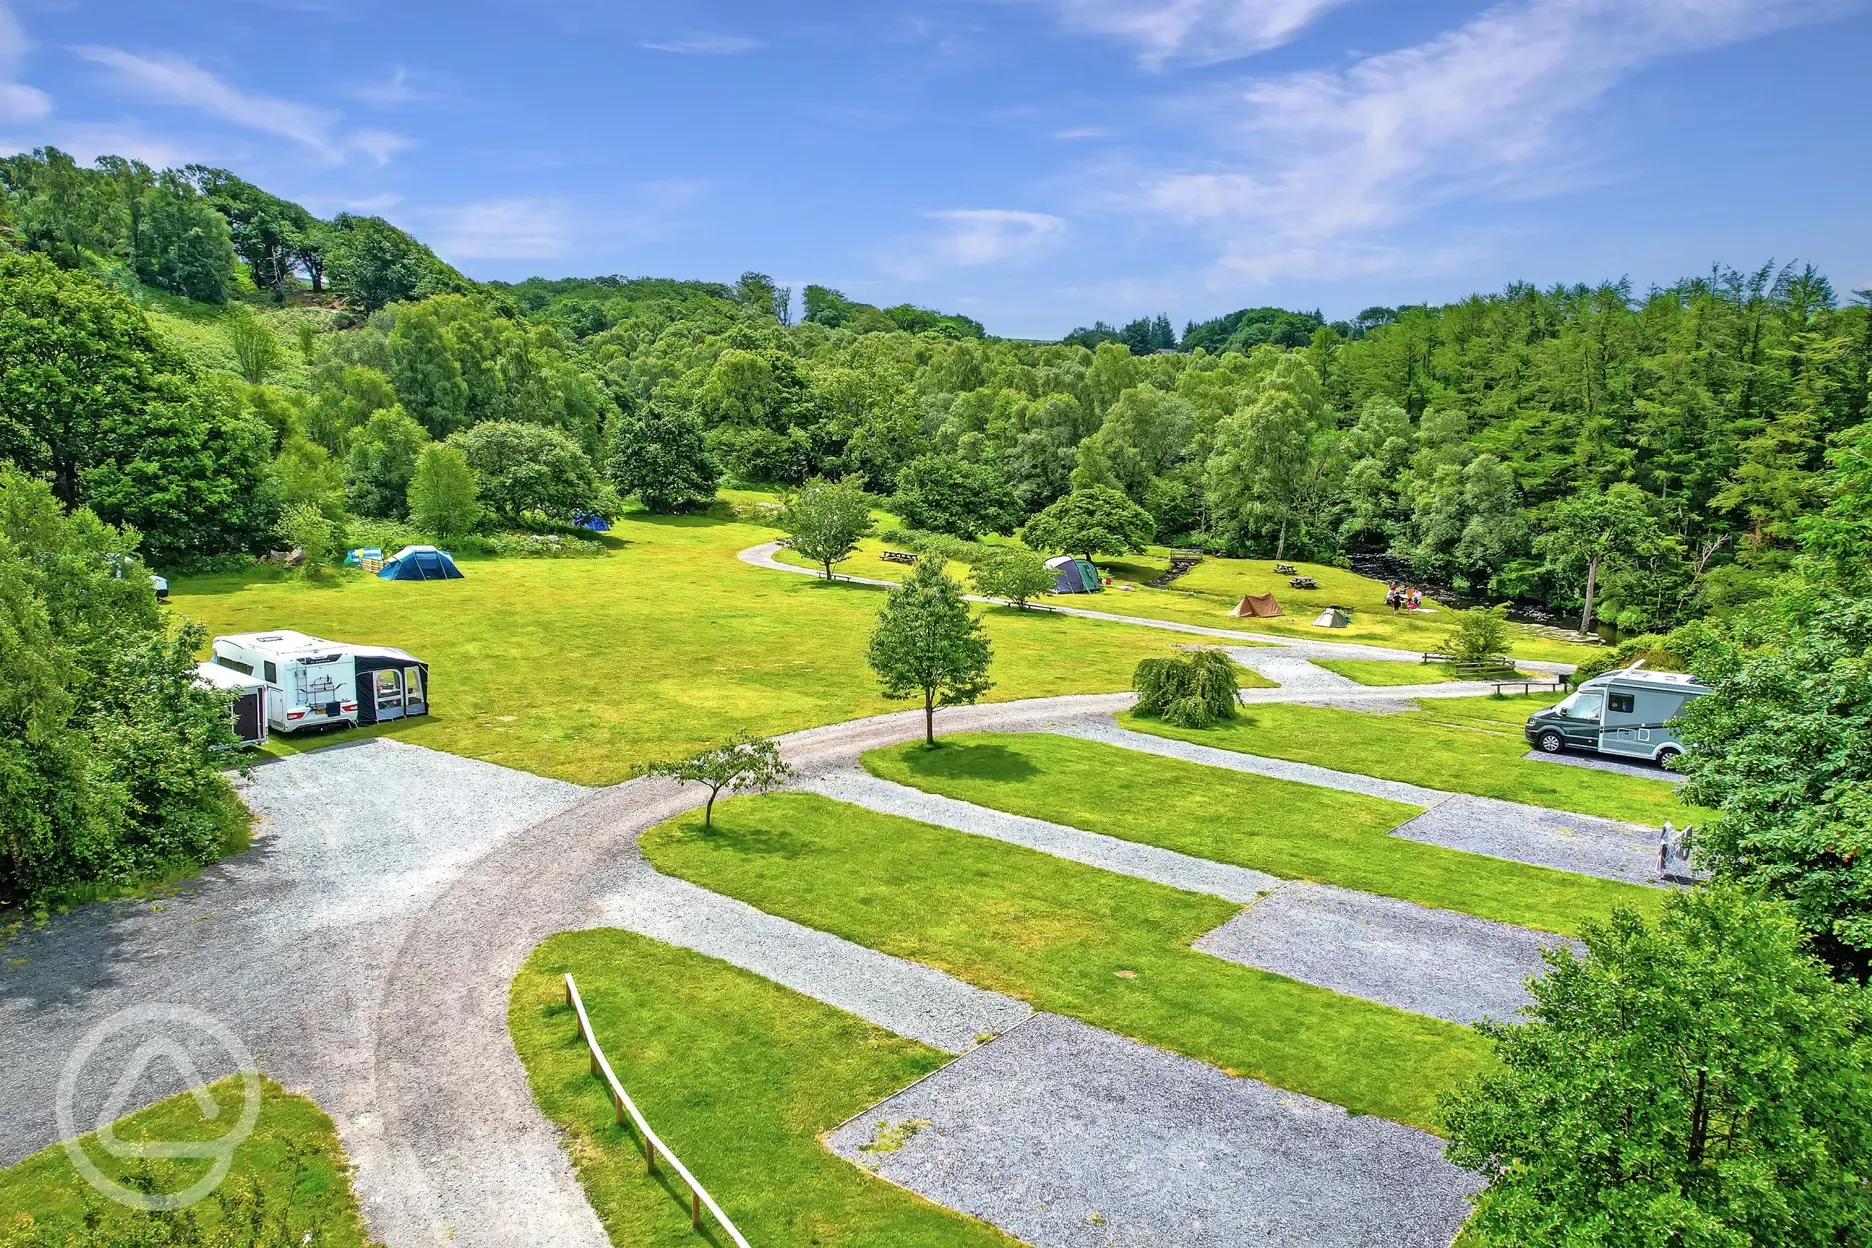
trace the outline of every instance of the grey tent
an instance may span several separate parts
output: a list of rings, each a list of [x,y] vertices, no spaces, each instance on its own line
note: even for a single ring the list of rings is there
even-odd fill
[[[380,579],[417,580],[465,579],[449,553],[427,545],[405,547],[386,562],[377,574]]]

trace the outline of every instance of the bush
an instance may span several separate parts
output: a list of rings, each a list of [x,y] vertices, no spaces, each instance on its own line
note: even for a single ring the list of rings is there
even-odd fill
[[[1234,662],[1220,649],[1203,648],[1194,650],[1187,659],[1159,658],[1141,660],[1134,671],[1133,690],[1140,696],[1136,708],[1139,713],[1156,716],[1175,726],[1203,729],[1220,720],[1234,718],[1239,700],[1239,681]]]
[[[489,554],[505,557],[550,558],[602,556],[607,553],[607,548],[601,543],[568,535],[513,532],[500,532],[483,536],[473,543]]]
[[[1641,659],[1653,670],[1673,671],[1682,670],[1680,660],[1666,648],[1664,638],[1657,634],[1644,634],[1619,643],[1616,647],[1600,653],[1580,664],[1571,679],[1575,686],[1591,678],[1624,668]]]
[[[1460,614],[1443,642],[1445,650],[1458,662],[1476,664],[1505,658],[1508,635],[1505,606],[1472,608]]]
[[[300,551],[302,558],[298,570],[305,578],[316,578],[333,564],[340,541],[338,529],[317,507],[309,503],[299,503],[288,509],[281,519],[281,533],[290,545]]]
[[[1031,599],[1054,592],[1057,582],[1055,574],[1045,566],[1045,558],[1033,552],[1015,549],[1004,549],[975,565],[972,575],[976,592],[987,597],[1002,599],[1023,610]]]

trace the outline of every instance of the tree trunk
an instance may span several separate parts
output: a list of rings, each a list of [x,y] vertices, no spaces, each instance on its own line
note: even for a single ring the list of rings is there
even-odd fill
[[[712,806],[719,793],[719,789],[711,789],[710,794],[705,804],[705,828],[712,828]]]
[[[935,743],[933,729],[934,691],[926,689],[926,702],[925,706],[926,724],[926,744],[932,747]]]
[[[1284,548],[1288,525],[1288,519],[1283,517],[1278,533],[1275,559],[1278,563],[1284,559]]]
[[[1588,632],[1591,627],[1596,586],[1596,573],[1599,560],[1596,556],[1589,560],[1588,571],[1580,629],[1581,634]]]

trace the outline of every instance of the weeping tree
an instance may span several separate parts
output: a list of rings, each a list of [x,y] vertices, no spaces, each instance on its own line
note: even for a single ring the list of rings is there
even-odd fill
[[[1139,698],[1136,708],[1139,713],[1155,716],[1174,726],[1200,729],[1235,716],[1239,700],[1239,681],[1235,663],[1222,650],[1211,648],[1194,649],[1187,658],[1153,658],[1142,660],[1134,670],[1133,687]]]

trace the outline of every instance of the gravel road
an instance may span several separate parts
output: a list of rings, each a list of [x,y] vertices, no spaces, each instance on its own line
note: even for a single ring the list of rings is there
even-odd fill
[[[983,1218],[1036,1248],[1134,1248],[1448,1248],[1479,1179],[1443,1160],[1441,1142],[1426,1132],[1287,1092],[1054,1015],[1040,1014],[843,1125],[828,1138],[834,1151],[934,1201]]]

